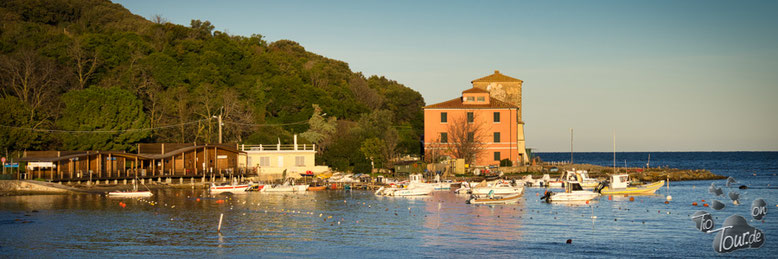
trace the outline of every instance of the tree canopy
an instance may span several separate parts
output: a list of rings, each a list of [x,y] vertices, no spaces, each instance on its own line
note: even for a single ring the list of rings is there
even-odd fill
[[[188,26],[173,24],[158,16],[148,20],[133,14],[120,5],[104,0],[57,0],[37,1],[9,0],[0,2],[0,72],[0,99],[12,106],[14,113],[2,121],[5,126],[84,131],[116,129],[160,128],[126,135],[51,133],[30,135],[31,139],[2,144],[12,150],[39,149],[102,149],[131,150],[136,142],[216,142],[218,129],[213,116],[222,115],[225,121],[224,142],[256,144],[276,142],[278,138],[288,143],[294,134],[301,134],[303,141],[320,144],[319,160],[342,171],[365,167],[366,159],[357,152],[363,141],[373,137],[382,139],[391,153],[420,154],[419,140],[423,130],[423,99],[418,92],[382,76],[367,76],[351,71],[347,63],[306,51],[304,47],[291,40],[265,41],[262,35],[238,36],[215,30],[210,21],[192,20]],[[1,139],[17,133],[4,129]],[[79,110],[80,105],[94,110]],[[128,121],[117,121],[118,116]]]

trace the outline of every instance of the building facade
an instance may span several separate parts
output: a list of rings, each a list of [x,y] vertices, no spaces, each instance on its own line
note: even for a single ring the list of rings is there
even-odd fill
[[[521,119],[521,80],[502,75],[496,70],[495,74],[472,81],[473,88],[463,91],[460,97],[440,103],[434,104],[424,107],[425,120],[424,142],[425,156],[432,157],[441,155],[453,158],[462,158],[456,154],[472,154],[471,160],[473,165],[479,166],[500,165],[500,160],[508,159],[514,164],[520,164],[528,162],[524,136],[524,124]],[[476,142],[472,145],[461,144],[465,142]],[[500,97],[508,99],[503,101]]]
[[[20,179],[42,179],[55,182],[95,182],[116,183],[133,179],[167,181],[174,179],[198,180],[203,181],[226,176],[248,176],[243,168],[238,167],[238,160],[242,152],[236,149],[236,145],[177,143],[138,143],[137,153],[128,153],[121,151],[26,151],[21,161],[27,163],[25,173],[19,176]]]
[[[284,171],[286,171],[286,177],[292,177],[297,178],[302,177],[299,175],[310,171],[317,174],[331,170],[326,166],[315,166],[316,145],[312,144],[297,144],[297,135],[294,135],[294,144],[290,144],[248,145],[240,145],[240,149],[245,157],[244,159],[239,159],[239,166],[248,168],[249,171],[254,172],[259,176],[260,180],[272,180],[284,178]]]

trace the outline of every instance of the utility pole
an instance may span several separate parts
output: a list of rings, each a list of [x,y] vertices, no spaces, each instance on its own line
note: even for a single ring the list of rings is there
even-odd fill
[[[219,132],[219,144],[222,144],[222,124],[223,126],[222,119],[222,114],[219,114],[218,116],[218,120],[219,128],[218,126]]]

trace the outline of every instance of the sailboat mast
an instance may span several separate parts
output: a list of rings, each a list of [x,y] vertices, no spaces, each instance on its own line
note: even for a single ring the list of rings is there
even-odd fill
[[[570,128],[570,144],[571,150],[570,155],[571,157],[570,162],[571,166],[573,163],[573,128]]]
[[[616,174],[616,145],[615,132],[615,128],[613,131],[613,173]]]

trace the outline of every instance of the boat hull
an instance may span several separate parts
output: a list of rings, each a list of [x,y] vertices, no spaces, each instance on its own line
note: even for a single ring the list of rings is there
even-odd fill
[[[650,195],[653,194],[664,185],[665,181],[663,179],[662,181],[654,182],[649,184],[633,187],[611,189],[608,187],[604,187],[600,192],[605,195],[620,194],[646,195]]]
[[[516,203],[520,200],[521,194],[516,194],[516,195],[500,197],[501,198],[473,198],[467,201],[468,204],[512,204]]]
[[[326,190],[327,186],[311,186],[313,187],[308,187],[307,191],[321,191]]]
[[[109,191],[108,196],[115,197],[149,197],[153,195],[150,191],[146,191],[128,192],[124,192],[118,191],[116,192],[110,192]]]
[[[573,202],[588,201],[593,199],[599,196],[599,194],[594,192],[584,191],[577,191],[570,193],[557,193],[553,194],[549,197],[548,202]]]
[[[247,184],[245,185],[238,185],[218,186],[211,186],[210,188],[210,192],[212,193],[233,192],[243,192],[251,186]]]

